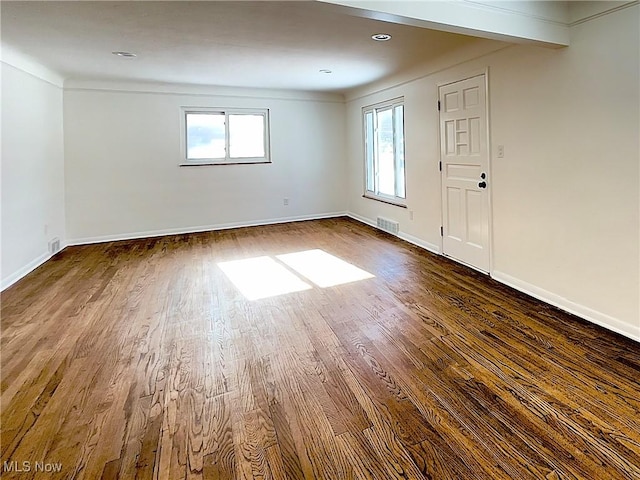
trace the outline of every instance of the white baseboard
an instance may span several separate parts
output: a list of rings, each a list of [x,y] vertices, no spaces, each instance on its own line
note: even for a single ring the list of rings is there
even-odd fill
[[[439,246],[423,240],[419,238],[403,232],[399,232],[397,237],[410,243],[417,246],[436,254],[441,254]],[[362,223],[366,224],[372,227],[377,228],[376,222],[371,220],[367,218],[351,212],[347,212],[347,216]]]
[[[578,316],[581,318],[632,339],[640,342],[640,325],[636,326],[587,307],[576,303],[558,295],[518,279],[502,272],[497,271],[493,271],[492,278],[502,283],[560,309]]]
[[[43,264],[51,258],[53,255],[47,252],[41,255],[17,271],[7,277],[2,279],[0,283],[0,291],[3,291]]]
[[[620,334],[626,337],[640,342],[640,323],[636,326],[585,306],[578,304],[558,295],[499,271],[493,271],[490,276],[496,280],[528,295],[588,321]],[[441,254],[440,247],[405,233],[401,232],[397,236],[406,241],[436,254]],[[348,211],[347,216],[377,229],[375,221]]]
[[[491,275],[493,279],[549,304],[636,341],[640,342],[640,324],[636,326],[574,302],[548,291],[499,271],[493,271]],[[375,222],[351,212],[334,212],[317,215],[311,215],[262,220],[257,222],[242,222],[185,228],[168,229],[134,233],[82,238],[69,240],[62,246],[61,251],[68,246],[152,237],[176,234],[183,234],[246,227],[346,216],[377,229]],[[0,281],[0,291],[3,291],[50,259],[52,255],[48,252],[43,254],[12,274]],[[441,254],[438,246],[422,240],[406,233],[400,232],[397,237],[436,254]]]
[[[367,218],[351,212],[347,212],[347,216],[353,219],[370,226],[376,228],[377,228],[376,222],[371,220]]]
[[[423,240],[419,238],[403,232],[399,232],[398,237],[412,244],[427,250],[435,254],[441,254],[440,248],[439,246]]]
[[[63,245],[61,245],[61,251],[68,246],[83,245],[97,243],[153,237],[177,234],[185,234],[227,229],[245,227],[301,221],[346,216],[346,212],[334,212],[316,215],[310,215],[280,218],[263,220],[255,222],[241,222],[184,228],[167,229],[143,232],[138,232],[132,233],[70,239]],[[0,285],[0,291],[3,291],[49,260],[53,255],[45,253],[6,278],[1,280]]]
[[[127,240],[156,237],[170,235],[196,233],[237,228],[259,226],[300,221],[314,220],[347,216],[346,212],[332,212],[322,214],[285,217],[248,222],[238,222],[200,226],[175,228],[119,234],[71,239],[68,240],[67,245],[72,246]]]

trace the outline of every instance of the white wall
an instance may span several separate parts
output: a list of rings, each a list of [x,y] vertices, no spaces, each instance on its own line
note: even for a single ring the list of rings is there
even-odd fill
[[[375,93],[375,87],[350,94],[347,106],[349,181],[349,208],[354,215],[372,222],[378,214],[400,221],[402,235],[433,249],[440,249],[441,214],[438,140],[437,85],[489,68],[490,142],[505,145],[505,158],[492,158],[491,175],[493,214],[493,276],[588,319],[640,340],[640,259],[639,130],[639,9],[638,4],[571,27],[571,47],[559,50],[517,45],[446,69],[433,65],[433,74]],[[407,210],[360,198],[363,190],[361,107],[403,94],[405,98],[406,132]],[[410,211],[414,211],[414,220],[409,220]]]
[[[189,94],[149,87],[150,92],[142,92],[136,87],[75,84],[65,88],[64,99],[67,221],[68,237],[72,243],[182,231],[190,231],[338,214],[346,211],[344,145],[344,104],[341,97],[280,92],[217,89],[204,94],[202,89],[183,87]],[[272,164],[180,167],[180,106],[270,108]],[[283,198],[289,198],[289,206],[283,206]]]
[[[7,62],[3,45],[1,100],[2,132],[1,167],[1,288],[5,288],[49,258],[48,241],[55,237],[60,238],[62,246],[65,239],[63,127],[63,92],[60,86],[26,72]],[[50,79],[54,75],[44,75]],[[12,62],[17,57],[11,56]]]

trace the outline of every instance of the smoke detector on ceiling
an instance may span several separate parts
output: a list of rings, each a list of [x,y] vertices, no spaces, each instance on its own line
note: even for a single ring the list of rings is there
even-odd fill
[[[382,42],[383,41],[387,41],[391,39],[392,37],[391,35],[384,33],[377,33],[379,34],[375,34],[371,37],[373,40]]]
[[[124,51],[115,51],[111,54],[121,57],[129,58],[136,57],[137,55],[133,53]]]

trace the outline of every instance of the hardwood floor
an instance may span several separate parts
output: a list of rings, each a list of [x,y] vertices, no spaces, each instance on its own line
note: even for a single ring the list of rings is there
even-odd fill
[[[1,377],[3,478],[75,478],[348,479],[640,479],[640,345],[525,296],[471,270],[346,218],[71,247],[2,294]],[[264,256],[262,264],[297,277],[307,289],[251,301],[245,298],[217,264]],[[319,249],[371,273],[374,277],[322,289],[284,264],[277,255]],[[281,286],[261,279],[255,267],[246,279],[254,288]]]

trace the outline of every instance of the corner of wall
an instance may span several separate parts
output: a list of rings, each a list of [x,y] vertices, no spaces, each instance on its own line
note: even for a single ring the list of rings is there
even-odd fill
[[[4,42],[0,44],[0,61],[4,63],[47,82],[59,88],[63,88],[65,78],[60,74],[39,63],[32,58]]]
[[[0,62],[2,66],[2,187],[3,197],[2,220],[2,269],[0,281],[0,290],[4,290],[52,257],[46,243],[57,237],[63,249],[66,244],[66,237],[63,169],[64,161],[63,114],[63,77],[3,43]],[[48,128],[27,132],[20,126],[26,124],[45,124]]]

